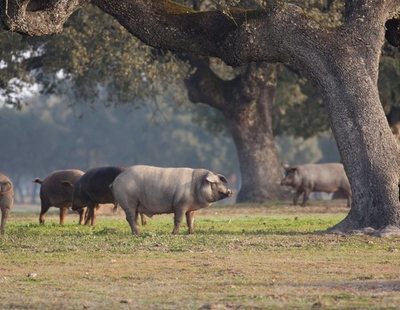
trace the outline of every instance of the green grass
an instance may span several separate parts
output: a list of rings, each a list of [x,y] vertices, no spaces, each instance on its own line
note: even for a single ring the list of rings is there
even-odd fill
[[[119,308],[207,309],[288,308],[398,308],[400,304],[400,238],[378,238],[363,236],[347,237],[315,233],[338,223],[345,215],[346,209],[328,204],[321,206],[315,204],[306,208],[272,205],[224,206],[202,211],[196,216],[196,235],[186,234],[186,226],[182,225],[180,235],[172,235],[172,216],[156,216],[143,228],[141,236],[132,236],[123,216],[99,216],[95,228],[76,225],[77,215],[69,215],[66,226],[59,226],[56,214],[49,216],[45,226],[37,224],[37,215],[30,213],[14,213],[8,225],[6,235],[0,239],[0,308],[61,308],[65,309],[94,308],[100,309]],[[38,274],[33,278],[29,273]]]

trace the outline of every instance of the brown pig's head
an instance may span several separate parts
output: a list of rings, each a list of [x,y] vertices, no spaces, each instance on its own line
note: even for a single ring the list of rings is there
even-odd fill
[[[302,180],[297,167],[295,166],[284,166],[285,171],[284,176],[284,178],[282,179],[280,184],[283,186],[290,186],[294,188],[298,188],[301,184]]]
[[[86,207],[83,202],[81,198],[82,195],[80,193],[80,183],[78,182],[74,184],[69,181],[62,181],[62,184],[66,187],[71,189],[72,191],[72,195],[71,199],[72,203],[72,210],[74,211],[78,211],[83,208]]]

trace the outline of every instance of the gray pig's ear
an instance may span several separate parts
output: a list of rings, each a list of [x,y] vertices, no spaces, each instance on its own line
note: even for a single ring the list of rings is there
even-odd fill
[[[219,176],[220,181],[221,181],[226,184],[228,184],[228,182],[225,176],[221,175],[222,174],[217,174],[218,178]]]
[[[289,164],[285,164],[282,166],[285,170],[289,170],[291,168]]]
[[[212,173],[208,173],[206,176],[205,180],[210,183],[216,183],[220,182],[220,177],[219,179],[218,175]]]
[[[73,187],[73,185],[70,181],[66,180],[62,180],[61,182],[63,186],[68,187],[74,188]]]

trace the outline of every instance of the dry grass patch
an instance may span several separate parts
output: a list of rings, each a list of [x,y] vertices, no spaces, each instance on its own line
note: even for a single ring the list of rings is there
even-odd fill
[[[98,225],[94,228],[76,226],[72,215],[64,227],[57,226],[57,215],[50,216],[48,226],[38,226],[35,214],[14,214],[8,233],[0,242],[0,308],[61,308],[65,309],[98,308],[226,309],[275,308],[398,308],[400,304],[400,251],[399,238],[389,238],[381,239],[363,236],[346,237],[314,234],[317,230],[325,229],[343,218],[345,208],[332,205],[315,205],[305,208],[282,205],[264,206],[222,206],[200,212],[197,218],[197,235],[187,235],[183,230],[181,235],[171,236],[172,216],[159,216],[151,219],[148,226],[142,228],[143,234],[138,237],[130,236],[127,224],[122,216],[99,216]]]

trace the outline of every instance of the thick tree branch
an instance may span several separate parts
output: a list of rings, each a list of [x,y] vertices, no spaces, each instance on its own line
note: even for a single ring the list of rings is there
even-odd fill
[[[310,42],[310,37],[314,40],[323,36],[326,30],[320,28],[318,24],[307,18],[300,8],[293,5],[281,4],[267,10],[232,10],[230,17],[218,11],[196,12],[189,8],[175,5],[172,1],[157,0],[150,2],[144,0],[128,1],[111,0],[107,1],[94,0],[93,3],[116,18],[125,28],[148,45],[180,52],[187,52],[221,58],[228,64],[237,65],[254,61],[291,62],[295,53],[304,52],[302,48]],[[299,29],[308,29],[299,36]],[[296,51],[292,49],[293,45],[299,47]]]
[[[26,0],[22,1],[14,0],[2,0],[0,5],[1,13],[1,17],[8,29],[12,31],[34,36],[52,34],[61,32],[63,29],[63,25],[70,16],[73,13],[83,5],[90,2],[87,0],[68,0],[46,1],[32,1]]]
[[[387,16],[386,20],[391,17],[400,7],[400,0],[345,0],[345,17],[347,21],[352,21],[357,20],[361,22],[365,22],[369,19],[375,19],[377,16],[377,14],[383,14]]]
[[[223,112],[229,108],[229,99],[226,98],[227,89],[230,89],[232,82],[223,80],[214,73],[209,66],[208,62],[199,58],[200,57],[191,56],[189,61],[193,68],[195,68],[195,72],[185,79],[185,83],[190,101],[194,103],[204,103]],[[232,93],[229,90],[228,93]]]

